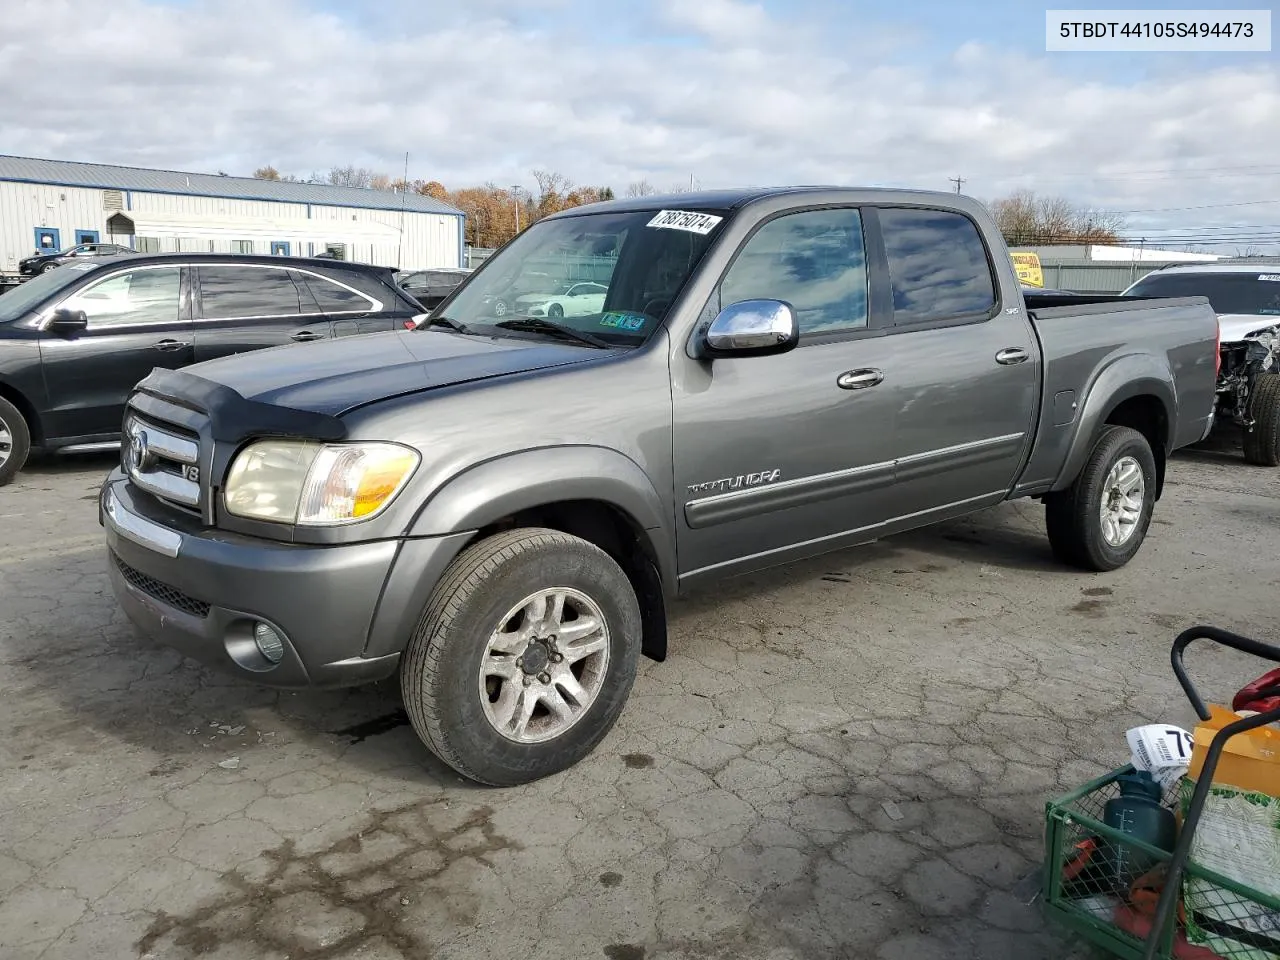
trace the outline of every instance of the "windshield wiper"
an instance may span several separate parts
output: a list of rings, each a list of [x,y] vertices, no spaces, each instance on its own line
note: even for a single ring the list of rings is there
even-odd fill
[[[592,346],[605,349],[613,349],[613,344],[603,339],[564,324],[537,317],[521,317],[498,322],[494,325],[501,328],[521,331],[538,332],[558,336]]]
[[[471,332],[469,328],[460,322],[445,316],[431,317],[423,326],[415,329],[420,329],[431,326],[442,326],[447,327],[459,333],[467,334]]]

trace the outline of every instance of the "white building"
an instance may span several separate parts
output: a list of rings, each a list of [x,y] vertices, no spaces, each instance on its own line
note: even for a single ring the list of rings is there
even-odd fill
[[[449,205],[425,196],[357,188],[4,156],[0,156],[0,273],[15,273],[18,261],[38,251],[51,251],[89,242],[113,242],[146,252],[233,252],[303,256],[332,253],[344,259],[406,269],[462,266],[465,230],[464,213]]]
[[[1036,253],[1042,262],[1064,263],[1077,261],[1097,263],[1147,263],[1164,264],[1178,262],[1210,262],[1220,258],[1216,255],[1164,249],[1157,246],[1134,245],[1075,244],[1041,246],[1025,246],[1016,248]]]

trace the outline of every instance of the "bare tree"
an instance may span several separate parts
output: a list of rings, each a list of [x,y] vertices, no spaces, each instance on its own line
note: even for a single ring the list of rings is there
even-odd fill
[[[369,188],[375,176],[374,172],[366,168],[349,165],[341,167],[332,167],[325,177],[325,181],[332,185],[365,188]]]
[[[255,170],[253,173],[254,178],[273,181],[278,181],[282,179],[278,170],[269,164]]]
[[[1076,207],[1063,197],[1040,197],[1029,191],[1021,191],[987,204],[1008,244],[1015,245],[1068,243],[1101,243],[1116,242],[1124,225],[1123,217],[1119,213]]]
[[[629,184],[626,190],[626,196],[632,198],[648,196],[656,194],[657,190],[646,180],[643,179]]]

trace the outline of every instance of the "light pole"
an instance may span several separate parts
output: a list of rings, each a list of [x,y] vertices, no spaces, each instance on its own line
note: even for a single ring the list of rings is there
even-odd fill
[[[515,208],[515,231],[517,235],[520,231],[519,191],[519,185],[512,185],[511,189]]]

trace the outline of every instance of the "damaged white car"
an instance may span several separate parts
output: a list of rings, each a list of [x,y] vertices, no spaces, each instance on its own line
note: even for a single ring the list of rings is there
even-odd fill
[[[1246,461],[1265,466],[1280,466],[1280,258],[1244,258],[1237,260],[1168,266],[1146,276],[1126,290],[1124,296],[1159,297],[1206,296],[1219,317],[1220,347],[1216,416],[1218,422],[1230,422],[1243,429],[1243,448]]]

